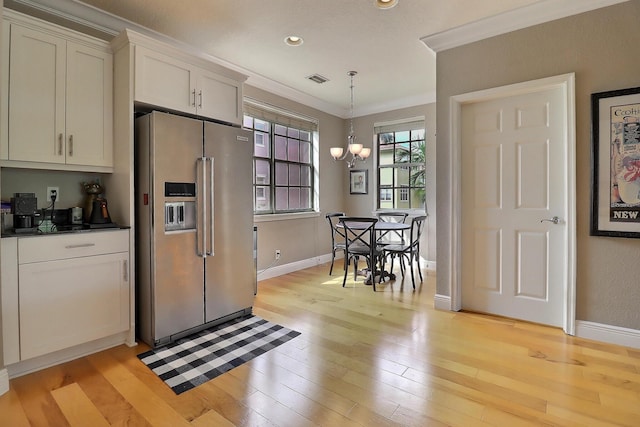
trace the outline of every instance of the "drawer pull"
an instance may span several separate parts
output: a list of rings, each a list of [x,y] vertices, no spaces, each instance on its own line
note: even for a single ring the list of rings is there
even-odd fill
[[[123,260],[123,280],[125,283],[129,281],[128,266],[128,262],[127,260]]]
[[[73,249],[78,248],[91,247],[95,246],[95,243],[88,243],[84,244],[80,244],[70,245],[65,246],[66,249]]]

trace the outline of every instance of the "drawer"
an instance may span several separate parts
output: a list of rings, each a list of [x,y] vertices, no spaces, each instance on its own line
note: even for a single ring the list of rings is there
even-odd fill
[[[65,234],[18,238],[18,264],[24,264],[38,262],[58,260],[81,257],[122,252],[127,252],[129,248],[129,230],[118,230],[116,231],[108,231],[86,232],[74,234]]]

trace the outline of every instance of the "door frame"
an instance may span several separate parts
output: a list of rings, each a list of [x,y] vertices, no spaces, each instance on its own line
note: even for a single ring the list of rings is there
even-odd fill
[[[576,273],[576,176],[575,153],[576,141],[575,126],[575,73],[561,75],[452,96],[450,100],[450,130],[451,134],[449,176],[451,187],[449,202],[451,215],[450,230],[451,241],[450,250],[450,281],[451,310],[459,312],[462,308],[461,251],[462,225],[461,214],[462,181],[461,177],[462,149],[462,105],[530,93],[560,87],[564,91],[566,106],[567,171],[564,184],[567,192],[567,216],[566,220],[567,232],[567,242],[566,257],[568,264],[564,280],[565,288],[564,296],[563,331],[570,335],[575,335]]]

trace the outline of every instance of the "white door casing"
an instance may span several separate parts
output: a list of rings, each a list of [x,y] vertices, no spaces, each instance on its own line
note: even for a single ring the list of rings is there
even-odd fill
[[[452,196],[450,200],[452,216],[451,229],[451,310],[465,308],[559,326],[569,334],[575,333],[575,118],[574,74],[559,76],[456,96],[451,99],[452,138],[451,167]],[[540,221],[554,216],[561,218],[559,224]],[[476,114],[465,130],[464,125],[468,113]]]

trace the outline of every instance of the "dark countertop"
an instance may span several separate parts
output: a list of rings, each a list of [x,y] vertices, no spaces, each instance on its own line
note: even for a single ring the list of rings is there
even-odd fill
[[[53,235],[63,234],[82,233],[101,231],[111,231],[116,230],[129,229],[131,226],[121,226],[113,223],[98,226],[86,224],[82,225],[57,225],[52,231],[43,231],[37,228],[29,229],[24,229],[17,232],[12,229],[2,231],[1,238],[11,237],[31,237]]]

